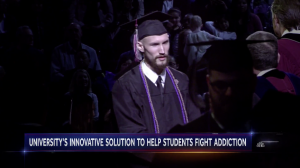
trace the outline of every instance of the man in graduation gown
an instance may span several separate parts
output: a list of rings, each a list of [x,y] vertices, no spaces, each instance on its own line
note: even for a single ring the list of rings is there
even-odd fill
[[[257,76],[257,80],[256,93],[261,99],[265,93],[269,90],[273,90],[292,94],[296,95],[300,95],[300,78],[293,74],[281,71],[276,68],[278,66],[278,62],[280,62],[280,56],[278,52],[278,42],[276,36],[270,33],[262,31],[258,31],[249,36],[246,40],[273,40],[273,42],[266,42],[258,44],[249,44],[248,47],[251,53],[253,61],[253,68],[254,72]]]
[[[210,111],[188,124],[183,126],[178,125],[172,129],[169,133],[211,133],[244,132],[286,132],[294,130],[297,121],[288,115],[284,115],[281,113],[285,110],[291,112],[296,112],[299,108],[296,103],[300,98],[293,95],[277,92],[268,92],[252,110],[252,95],[255,89],[256,76],[252,70],[252,63],[251,56],[246,44],[242,44],[239,42],[227,42],[223,43],[218,43],[212,46],[204,56],[208,61],[208,67],[207,82],[209,89]],[[165,165],[172,166],[184,165],[184,167],[195,167],[200,166],[218,167],[227,165],[232,166],[240,166],[241,164],[245,167],[262,167],[262,161],[268,164],[272,163],[267,158],[272,159],[275,155],[276,164],[285,164],[284,160],[290,158],[283,155],[277,154],[264,155],[244,153],[246,154],[157,154],[153,161],[153,167],[161,167]],[[289,134],[288,140],[293,140],[295,136]],[[292,149],[287,146],[282,149]],[[284,142],[284,146],[289,143]],[[170,161],[168,158],[172,158]]]
[[[245,132],[251,131],[248,124],[248,117],[252,108],[252,103],[256,80],[256,76],[253,74],[252,67],[252,62],[250,53],[245,44],[233,41],[227,41],[214,44],[209,48],[203,58],[208,60],[208,64],[206,80],[209,92],[210,111],[204,114],[199,118],[192,122],[184,126],[179,125],[173,128],[170,132],[174,133],[193,132],[234,132],[238,131]]]
[[[121,133],[166,133],[173,127],[178,124],[181,125],[187,124],[200,116],[200,110],[192,103],[188,90],[189,79],[186,75],[170,67],[168,67],[170,56],[168,55],[170,46],[169,37],[165,28],[161,22],[157,20],[146,20],[138,28],[138,37],[137,48],[142,54],[144,58],[139,64],[127,72],[116,81],[112,90],[113,104],[113,108],[119,129]]]

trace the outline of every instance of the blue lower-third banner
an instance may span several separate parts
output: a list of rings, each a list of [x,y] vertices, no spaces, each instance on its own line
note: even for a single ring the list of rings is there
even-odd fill
[[[131,152],[252,152],[252,134],[25,134],[25,141],[24,143],[25,151],[64,152]]]

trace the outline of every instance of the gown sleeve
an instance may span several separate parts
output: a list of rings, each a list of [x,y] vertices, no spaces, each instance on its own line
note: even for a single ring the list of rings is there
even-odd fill
[[[117,80],[119,81],[116,81],[112,90],[113,108],[120,133],[148,133],[147,129],[142,119],[139,114],[141,113],[141,110],[135,102],[134,98],[138,97],[133,95],[134,93],[130,91],[128,83],[127,85],[121,81]]]

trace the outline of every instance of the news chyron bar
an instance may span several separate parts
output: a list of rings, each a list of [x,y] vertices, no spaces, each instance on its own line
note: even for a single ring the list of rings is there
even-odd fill
[[[46,133],[38,134],[29,133],[31,134],[25,134],[24,147],[24,152],[201,152],[237,152],[241,153],[248,152],[257,152],[261,153],[268,152],[280,152],[283,147],[283,133],[215,133],[187,134],[189,133],[181,134],[113,134],[91,133],[85,133],[79,134],[75,133],[63,134],[44,134]]]

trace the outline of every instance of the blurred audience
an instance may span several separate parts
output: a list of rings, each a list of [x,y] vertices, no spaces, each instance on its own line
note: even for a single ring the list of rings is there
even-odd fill
[[[178,42],[179,34],[183,29],[183,27],[181,23],[181,11],[177,8],[171,8],[168,12],[169,15],[171,16],[169,21],[164,24],[169,34],[170,44],[170,52],[169,54],[175,57],[178,57]]]
[[[114,17],[113,8],[112,4],[110,0],[74,0],[70,7],[70,21],[78,24],[82,27],[83,33],[83,42],[92,47],[97,51],[105,50],[107,46],[107,41],[109,41],[108,31],[109,27],[113,21]]]
[[[77,120],[81,120],[81,124],[89,124],[93,121],[89,120],[92,119],[97,122],[99,119],[98,99],[96,95],[92,92],[91,85],[91,79],[88,72],[84,69],[80,69],[75,72],[75,73],[70,84],[69,93],[68,91],[65,95],[66,99],[66,104],[68,104],[71,106],[66,106],[68,110],[66,110],[64,114],[68,114],[69,115],[64,115],[69,118],[68,122],[70,125],[75,124],[77,127],[76,121],[72,120],[73,119]],[[87,109],[83,107],[82,107],[78,109],[74,108],[74,106],[79,105],[89,99],[86,97],[90,97],[92,101],[92,105],[91,102],[87,105],[88,107]],[[86,126],[80,127],[79,124],[76,130],[83,130],[87,129]],[[77,113],[73,113],[74,111],[79,112]],[[79,115],[75,118],[74,115]]]
[[[44,114],[45,103],[47,103],[47,95],[45,83],[47,79],[45,75],[47,71],[45,64],[45,59],[43,53],[39,50],[33,47],[33,34],[31,30],[28,26],[22,26],[17,29],[16,35],[16,40],[13,46],[9,49],[8,49],[4,55],[4,60],[3,66],[7,74],[5,84],[6,82],[6,100],[7,98],[6,108],[11,115],[14,114],[14,121],[19,122],[29,122],[40,123]],[[18,106],[14,106],[13,112],[10,110],[16,100],[16,95],[18,95]]]
[[[205,23],[205,27],[208,32],[217,37],[219,37],[223,39],[224,40],[234,40],[237,38],[235,32],[229,32],[228,30],[229,26],[229,22],[227,14],[227,7],[225,3],[221,0],[215,0],[214,3],[210,4],[210,7],[213,12],[213,21],[208,21]]]
[[[250,4],[250,0],[232,0],[231,11],[231,19],[229,23],[230,28],[229,31],[231,31],[236,32],[237,38],[237,39],[241,40],[245,40],[249,35],[257,31],[262,31],[263,27],[259,17],[251,12]]]
[[[189,45],[195,43],[211,41],[217,40],[221,40],[223,39],[210,34],[207,32],[201,30],[202,26],[203,26],[201,17],[196,15],[192,17],[191,24],[191,29],[192,33],[188,34],[186,38],[187,38],[184,51],[184,55],[187,56],[189,66],[190,65],[192,65],[193,61],[198,62],[199,62],[206,51],[210,46],[210,45],[199,46],[195,45]]]
[[[144,5],[142,0],[124,0],[123,3],[120,3],[122,7],[123,8],[119,11],[118,11],[116,19],[118,23],[118,25],[122,25],[123,24],[131,21],[135,19],[137,19],[143,16],[144,14]]]

